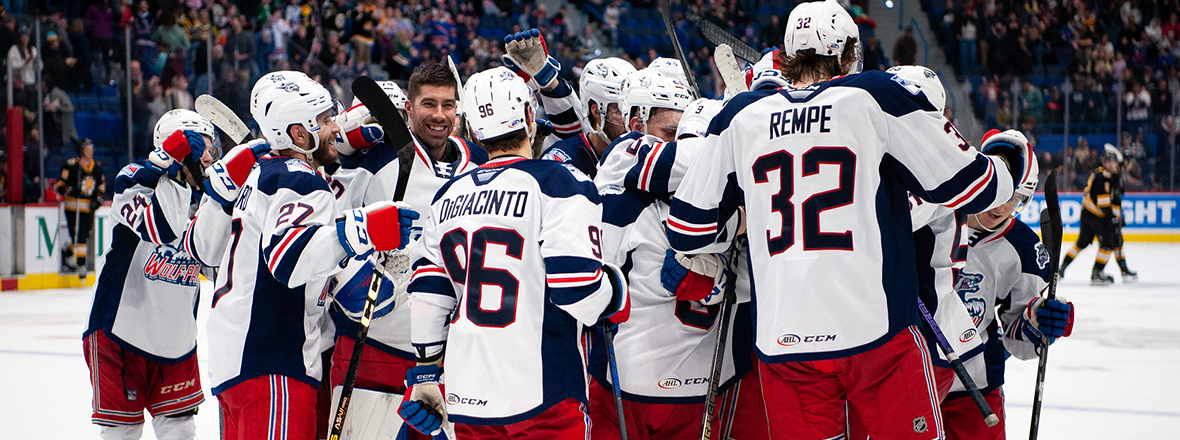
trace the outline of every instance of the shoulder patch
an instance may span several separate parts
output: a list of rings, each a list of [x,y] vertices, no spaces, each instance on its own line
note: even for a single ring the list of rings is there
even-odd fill
[[[1035,245],[1036,255],[1036,262],[1038,266],[1042,270],[1046,268],[1050,261],[1050,256],[1043,243],[1038,241]]]
[[[546,153],[542,155],[541,159],[551,160],[559,162],[570,162],[572,159],[568,154],[560,149],[556,148],[550,148]]]
[[[576,180],[581,181],[590,181],[591,179],[584,173],[576,167],[568,163],[563,162],[562,166],[568,169]]]
[[[131,176],[133,175],[142,168],[142,165],[135,163],[130,163],[120,170],[118,174],[120,176]]]
[[[305,162],[299,159],[288,159],[285,163],[288,171],[295,172],[305,172],[311,174],[315,174],[314,170]]]

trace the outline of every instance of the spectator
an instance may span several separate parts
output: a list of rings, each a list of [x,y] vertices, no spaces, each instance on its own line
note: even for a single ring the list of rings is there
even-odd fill
[[[785,25],[780,20],[779,15],[771,15],[769,23],[763,27],[760,38],[764,46],[777,46],[783,44],[785,33]],[[878,51],[881,51],[881,56],[878,60],[884,61],[883,51],[878,41],[876,45]],[[868,64],[866,61],[866,66],[872,66],[874,69],[880,63]],[[875,37],[868,37],[865,41],[876,41]],[[866,51],[872,46],[866,45]],[[868,55],[866,52],[866,58]]]
[[[1088,147],[1088,140],[1084,137],[1079,137],[1077,142],[1078,146],[1074,151],[1072,159],[1072,168],[1069,174],[1070,180],[1073,184],[1073,189],[1081,189],[1085,187],[1089,176],[1097,164],[1097,157],[1094,150]]]
[[[1125,94],[1123,100],[1126,107],[1126,120],[1130,122],[1138,122],[1147,121],[1149,114],[1149,110],[1151,107],[1151,95],[1143,88],[1142,84],[1135,82],[1132,86],[1131,90]]]
[[[73,78],[70,78],[69,73],[72,68],[77,62],[76,58],[71,57],[67,49],[62,43],[62,39],[58,36],[56,32],[51,31],[45,36],[44,67],[42,74],[43,79],[52,81],[54,85],[62,86],[72,89],[71,85],[74,84]]]
[[[164,100],[167,110],[178,109],[194,110],[194,100],[192,96],[188,91],[188,83],[186,75],[180,73],[170,77],[170,87],[165,91]]]
[[[879,41],[874,37],[869,37],[865,40],[864,53],[864,70],[884,70],[888,67],[886,57]],[[780,40],[769,40],[772,41],[782,41]]]
[[[1023,93],[1019,96],[1022,104],[1021,110],[1023,115],[1031,116],[1034,120],[1039,121],[1043,120],[1044,104],[1043,96],[1041,90],[1037,87],[1033,86],[1029,80],[1025,79],[1022,84]]]
[[[68,94],[59,87],[50,78],[44,78],[43,83],[46,94],[44,100],[44,110],[46,117],[45,123],[48,133],[54,134],[46,137],[47,143],[56,153],[60,153],[64,146],[73,144],[77,137],[74,118],[75,108]]]
[[[968,8],[962,18],[956,21],[955,25],[960,49],[959,53],[960,65],[960,70],[963,75],[974,75],[977,58],[977,45],[978,21],[976,18],[974,9]],[[910,32],[907,27],[907,36]]]
[[[1012,127],[1014,120],[1014,116],[1011,109],[1011,102],[1009,98],[1005,97],[996,112],[995,121],[997,126],[1003,128],[1008,128]]]
[[[161,84],[159,77],[152,77],[148,82],[148,101],[147,105],[149,112],[148,124],[147,125],[149,132],[154,128],[157,122],[165,113],[171,109],[165,101],[164,96],[164,90]]]
[[[112,11],[106,1],[95,0],[87,9],[83,19],[90,44],[98,57],[101,63],[112,59],[114,49],[113,20]]]
[[[15,72],[19,72],[19,77],[24,83],[29,85],[36,84],[38,56],[37,49],[30,44],[31,33],[27,27],[20,28],[20,36],[18,42],[9,49],[7,56],[7,65]]]
[[[893,52],[894,65],[912,65],[915,63],[917,47],[915,39],[913,37],[913,32],[912,27],[907,26],[903,35],[896,40]]]
[[[166,45],[168,48],[187,50],[189,46],[190,41],[183,28],[178,24],[176,14],[168,12],[162,12],[159,18],[159,25],[152,34],[151,38],[157,45],[162,46]]]

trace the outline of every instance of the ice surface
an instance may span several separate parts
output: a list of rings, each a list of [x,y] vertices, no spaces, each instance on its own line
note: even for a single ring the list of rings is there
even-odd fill
[[[1050,349],[1040,439],[1180,438],[1180,383],[1172,375],[1180,361],[1180,244],[1127,243],[1126,250],[1131,267],[1139,272],[1140,280],[1137,284],[1122,284],[1113,260],[1106,269],[1120,281],[1111,286],[1091,287],[1088,279],[1096,247],[1085,250],[1070,269],[1057,292],[1076,304],[1078,314],[1073,336],[1058,342]],[[92,288],[0,293],[0,427],[0,438],[70,439],[97,438],[99,429],[89,422],[91,391],[81,340],[92,296]],[[1008,436],[1013,439],[1027,438],[1037,362],[1009,359],[1006,392]],[[197,417],[199,439],[219,438],[217,400],[208,394]],[[212,285],[206,281],[199,314],[199,355],[205,367],[204,319],[207,315]],[[154,438],[148,422],[143,438]]]

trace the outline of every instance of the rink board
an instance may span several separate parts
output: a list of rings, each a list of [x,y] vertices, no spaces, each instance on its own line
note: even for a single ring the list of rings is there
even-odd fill
[[[1158,242],[1180,242],[1180,192],[1160,193],[1143,193],[1125,193],[1122,203],[1122,213],[1126,221],[1123,231],[1125,241]],[[1064,243],[1076,240],[1079,228],[1082,205],[1082,193],[1077,192],[1059,194],[1064,232]],[[1019,218],[1035,230],[1039,230],[1040,214],[1045,205],[1043,193],[1034,194],[1034,199],[1020,213]]]

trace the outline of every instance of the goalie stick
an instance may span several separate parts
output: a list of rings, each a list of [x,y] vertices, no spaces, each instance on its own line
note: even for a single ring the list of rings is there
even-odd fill
[[[725,85],[725,91],[724,95],[726,99],[730,98],[742,92],[749,90],[745,80],[745,76],[743,71],[738,64],[731,47],[725,43],[717,46],[714,52],[714,60]]]
[[[697,23],[698,28],[706,39],[716,46],[727,45],[731,47],[735,56],[751,64],[755,64],[761,60],[762,54],[757,50],[751,47],[708,20],[699,20]]]
[[[1044,194],[1046,206],[1042,211],[1040,224],[1042,239],[1050,257],[1050,268],[1052,272],[1052,277],[1047,287],[1047,298],[1051,300],[1056,298],[1056,290],[1059,279],[1059,264],[1062,234],[1062,222],[1057,190],[1056,170],[1051,170],[1045,179]],[[1048,357],[1049,341],[1048,336],[1043,336],[1040,345],[1040,353],[1031,419],[1029,440],[1036,440],[1038,436],[1041,409],[1042,405],[1044,383]]]
[[[198,114],[210,121],[232,139],[237,144],[244,143],[251,133],[248,128],[234,112],[218,99],[208,94],[202,94],[194,101],[194,106]]]
[[[467,128],[466,121],[461,103],[464,86],[456,66],[451,56],[448,54],[446,61],[447,61],[447,65],[454,77],[456,86],[456,103],[458,122],[457,120],[458,134],[459,138],[467,136]]]
[[[954,351],[951,345],[923,301],[919,297],[917,306],[924,319],[935,335],[937,343],[944,353],[953,370],[963,385],[983,417],[986,424],[989,428],[998,424],[999,420],[984,398],[966,369],[962,361]]]
[[[382,127],[385,142],[388,147],[398,148],[399,174],[393,200],[400,201],[404,198],[409,175],[413,164],[413,138],[400,114],[384,90],[371,78],[362,76],[353,81],[352,92],[368,109]],[[358,372],[359,365],[367,338],[373,310],[385,271],[383,264],[377,263],[374,267],[373,279],[367,297],[354,347],[349,362],[339,401],[329,435],[329,440],[339,440],[344,424]],[[453,438],[453,433],[447,432],[448,438]]]
[[[681,46],[674,27],[671,15],[670,0],[659,0],[658,6],[664,22],[668,36],[671,40],[676,57],[679,61],[686,77],[689,86],[695,98],[701,96],[699,88],[691,71],[685,55]]]

